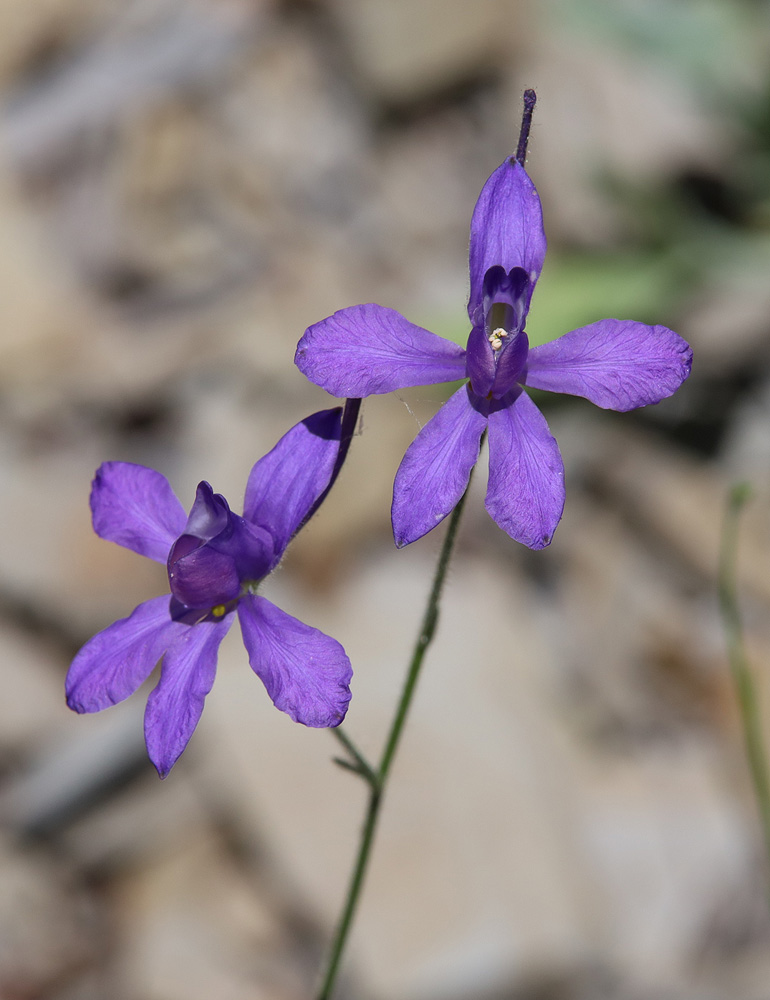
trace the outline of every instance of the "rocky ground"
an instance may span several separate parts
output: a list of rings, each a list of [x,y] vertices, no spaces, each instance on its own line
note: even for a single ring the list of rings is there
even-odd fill
[[[535,85],[539,98],[528,166],[541,194],[551,249],[529,324],[540,341],[609,314],[668,324],[690,340],[696,353],[692,379],[677,396],[648,412],[614,416],[578,400],[542,401],[567,465],[567,511],[551,548],[532,554],[504,537],[483,511],[484,470],[475,479],[441,619],[397,764],[339,1000],[768,1000],[770,960],[766,870],[716,608],[715,567],[728,484],[747,477],[756,489],[743,526],[740,580],[751,654],[761,672],[770,660],[770,235],[767,8],[693,0],[670,9],[601,0],[293,0],[6,0],[0,11],[0,520],[0,679],[0,997],[6,1000],[300,1000],[309,996],[341,897],[364,805],[364,788],[330,762],[337,746],[327,733],[300,728],[270,706],[234,633],[222,648],[218,679],[188,751],[162,784],[144,756],[141,695],[97,717],[75,717],[64,706],[62,683],[71,655],[92,634],[164,588],[164,570],[92,535],[87,500],[91,475],[102,459],[133,460],[164,471],[186,504],[203,477],[237,505],[250,467],[292,423],[328,402],[290,363],[304,327],[345,305],[376,300],[447,336],[464,336],[468,222],[478,190],[516,138],[522,88]],[[268,592],[281,606],[343,641],[356,670],[348,730],[374,756],[378,751],[420,617],[442,531],[397,553],[388,523],[391,481],[405,447],[442,399],[440,388],[371,399],[334,497],[297,541]]]

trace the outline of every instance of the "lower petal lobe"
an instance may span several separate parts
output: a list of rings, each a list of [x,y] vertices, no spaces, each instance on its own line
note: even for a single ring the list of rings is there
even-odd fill
[[[148,753],[161,778],[167,775],[187,745],[202,713],[206,696],[211,689],[215,676],[219,645],[232,624],[233,616],[229,614],[219,622],[205,621],[192,625],[178,624],[173,640],[164,657],[159,683],[149,696],[145,713],[145,737]]]
[[[412,386],[418,386],[457,380],[465,376],[465,351],[457,345],[411,323],[394,310],[374,304],[364,304],[340,310],[330,317],[308,328],[296,348],[295,363],[310,380],[335,396],[360,398]]]
[[[523,391],[516,396],[511,394],[491,409],[489,420],[489,450],[490,472],[485,506],[497,524],[513,538],[533,549],[542,549],[550,543],[562,514],[565,498],[563,465],[558,446],[539,410]]]
[[[478,458],[481,437],[487,422],[484,402],[474,395],[467,385],[457,390],[420,432],[405,454],[395,478],[392,508],[392,523],[396,545],[401,547],[418,539],[434,528],[455,507],[467,487],[471,471]]]
[[[624,411],[658,402],[672,394],[690,374],[692,355],[689,345],[674,332],[663,326],[652,326],[630,321],[606,319],[572,331],[556,340],[534,348],[529,352],[526,384],[535,388],[583,396],[602,408]]]
[[[244,641],[252,668],[262,681],[275,706],[296,721],[310,727],[321,728],[338,726],[344,718],[350,698],[349,682],[352,676],[352,668],[343,648],[336,640],[290,616],[261,596],[246,595],[239,603],[238,612]]]
[[[88,641],[76,655],[69,669],[65,685],[67,701],[70,708],[81,713],[95,712],[120,702],[134,693],[150,674],[182,626],[172,621],[169,610],[170,597],[165,595],[140,604],[131,615],[112,624]]]

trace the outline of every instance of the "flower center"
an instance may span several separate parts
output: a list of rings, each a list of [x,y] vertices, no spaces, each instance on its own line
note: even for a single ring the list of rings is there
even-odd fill
[[[508,335],[508,331],[501,327],[497,327],[488,336],[488,340],[493,350],[496,351],[501,349],[503,345],[503,341]]]

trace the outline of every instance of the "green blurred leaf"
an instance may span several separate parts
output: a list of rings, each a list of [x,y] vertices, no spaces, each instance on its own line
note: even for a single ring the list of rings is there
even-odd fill
[[[679,295],[678,283],[668,261],[659,256],[599,257],[550,255],[536,289],[526,327],[532,347],[556,338],[571,330],[605,318],[631,319],[652,323],[665,322],[665,316],[670,313]],[[469,333],[469,325],[465,310],[414,320],[436,333],[464,347]]]

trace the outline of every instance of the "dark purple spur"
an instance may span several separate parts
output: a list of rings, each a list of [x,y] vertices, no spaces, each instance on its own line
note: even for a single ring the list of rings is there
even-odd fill
[[[525,327],[530,301],[545,258],[546,244],[539,195],[521,163],[509,157],[486,181],[473,213],[470,238],[470,294],[468,309],[471,328],[466,350],[410,322],[394,310],[371,303],[347,308],[310,327],[299,342],[294,362],[309,379],[336,396],[359,397],[422,385],[468,379],[427,423],[407,451],[396,474],[391,512],[396,545],[407,545],[430,531],[457,505],[478,458],[483,431],[489,431],[489,477],[485,507],[497,524],[513,538],[536,550],[550,544],[564,507],[564,469],[559,449],[541,413],[523,389],[528,387],[583,396],[601,407],[621,411],[659,402],[673,393],[690,374],[692,352],[685,341],[666,327],[610,318],[570,332],[555,341],[530,349]]]
[[[308,727],[336,727],[344,718],[350,698],[351,665],[339,642],[285,613],[256,592],[261,581],[278,565],[289,542],[330,484],[340,448],[340,409],[317,412],[294,427],[252,468],[246,488],[243,517],[232,513],[225,499],[202,481],[188,517],[164,476],[143,466],[120,462],[103,463],[92,485],[91,504],[94,530],[101,536],[166,565],[171,593],[140,604],[129,617],[114,623],[87,642],[74,658],[66,680],[67,702],[77,712],[95,712],[126,699],[143,683],[162,657],[161,678],[147,700],[145,734],[149,756],[162,778],[166,776],[186,746],[199,719],[215,676],[218,648],[237,613],[250,662],[277,708]]]

